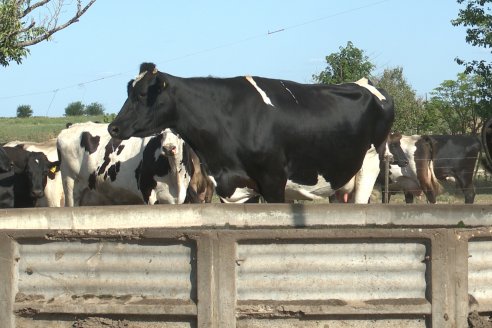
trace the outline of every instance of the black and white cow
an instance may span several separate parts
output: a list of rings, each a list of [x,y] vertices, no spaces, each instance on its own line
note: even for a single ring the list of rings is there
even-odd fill
[[[44,153],[27,151],[22,148],[23,147],[2,147],[14,165],[14,207],[18,208],[29,207],[35,207],[38,200],[44,196],[44,190],[49,176],[54,176],[59,169],[59,161],[50,162]]]
[[[485,157],[482,161],[482,163],[484,167],[488,172],[492,173],[492,118],[491,116],[483,125],[481,131],[481,140],[483,149],[485,156]]]
[[[0,208],[10,208],[14,207],[14,177],[13,164],[12,162],[3,148],[4,147],[0,147]]]
[[[476,136],[460,135],[415,135],[411,136],[403,136],[401,142],[402,148],[406,153],[410,164],[404,168],[399,168],[392,165],[390,177],[393,183],[391,187],[392,191],[404,190],[406,203],[412,203],[415,196],[424,193],[429,203],[436,203],[436,196],[443,190],[439,182],[451,179],[456,182],[456,186],[462,190],[466,203],[474,203],[475,191],[473,179],[481,146],[480,141]]]
[[[237,188],[249,187],[262,195],[267,202],[284,202],[287,179],[303,185],[315,185],[320,174],[329,183],[331,189],[338,189],[350,180],[361,167],[366,153],[371,145],[381,146],[390,130],[394,117],[393,101],[385,92],[372,86],[364,79],[358,82],[338,85],[306,85],[290,81],[248,76],[224,79],[214,78],[181,78],[157,71],[155,64],[143,63],[140,68],[140,76],[128,83],[128,98],[116,118],[109,126],[110,134],[116,138],[126,139],[132,136],[143,137],[157,133],[165,128],[171,128],[181,135],[206,165],[217,184],[216,191],[220,197],[231,197]]]
[[[66,206],[108,205],[129,204],[177,204],[185,202],[192,169],[190,169],[186,160],[192,150],[184,144],[183,140],[169,131],[162,132],[152,137],[121,140],[111,138],[108,132],[108,124],[84,123],[74,124],[60,133],[58,137],[57,145],[61,162],[61,169]]]
[[[49,174],[44,191],[44,196],[39,199],[36,203],[36,207],[59,207],[64,205],[64,196],[60,170],[58,170],[53,174]],[[25,150],[33,152],[41,152],[45,154],[49,161],[54,162],[58,161],[58,157],[56,145],[56,138],[54,138],[44,142],[16,141],[12,141],[5,144],[6,147],[19,147]]]

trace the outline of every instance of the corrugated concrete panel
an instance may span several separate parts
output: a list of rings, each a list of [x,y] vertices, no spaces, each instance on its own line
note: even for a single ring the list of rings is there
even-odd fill
[[[471,304],[479,306],[480,311],[492,311],[492,241],[484,241],[476,240],[474,241],[470,241],[468,245],[469,254],[468,263],[468,292],[471,296]]]
[[[286,327],[293,328],[371,328],[426,328],[425,319],[389,319],[369,320],[365,319],[357,320],[298,320],[294,319],[270,320],[264,320],[248,319],[246,320],[240,320],[236,323],[238,328],[282,328]]]
[[[29,296],[41,297],[45,300],[56,298],[67,298],[95,296],[129,297],[134,296],[149,298],[185,300],[196,299],[194,276],[195,268],[194,250],[191,245],[181,244],[166,244],[162,245],[115,242],[94,242],[64,241],[62,242],[34,243],[19,243],[18,248],[20,259],[18,265],[18,299]]]
[[[425,277],[426,267],[425,260],[426,246],[418,243],[328,243],[324,244],[294,243],[266,244],[240,244],[237,248],[237,300],[327,300],[331,299],[344,300],[405,299],[425,299],[426,283]]]

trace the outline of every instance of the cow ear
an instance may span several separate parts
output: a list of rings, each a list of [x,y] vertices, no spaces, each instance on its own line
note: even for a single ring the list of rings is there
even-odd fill
[[[60,162],[58,161],[54,162],[50,162],[49,165],[48,177],[52,180],[55,178],[56,173],[60,171]]]
[[[163,73],[157,72],[157,82],[159,85],[159,90],[162,91],[168,87],[168,84]]]

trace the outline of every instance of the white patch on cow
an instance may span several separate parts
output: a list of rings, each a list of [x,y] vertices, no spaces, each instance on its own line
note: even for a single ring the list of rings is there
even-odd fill
[[[40,165],[39,164],[39,160],[37,159],[35,159],[36,164]]]
[[[140,73],[134,80],[132,84],[132,87],[135,87],[136,83],[139,81],[146,75],[147,71],[143,71],[145,72]]]
[[[208,178],[209,176],[209,178],[212,182],[215,188],[216,186],[217,188],[217,183],[214,177],[209,175]]]
[[[246,80],[251,83],[258,92],[262,98],[265,103],[270,106],[275,107],[265,92],[259,87],[251,76],[245,76]]]
[[[361,78],[361,79],[353,83],[360,85],[359,86],[366,88],[368,90],[380,100],[382,101],[387,99],[377,90],[377,88],[369,84],[369,82],[367,78]]]
[[[299,104],[298,100],[297,99],[291,90],[287,87],[285,85],[283,82],[283,81],[280,82],[284,88],[288,91],[297,104]]]
[[[286,201],[303,200],[319,200],[330,197],[335,191],[332,187],[330,183],[325,180],[322,176],[318,176],[318,180],[316,184],[312,186],[307,185],[303,185],[296,183],[291,180],[287,181],[285,189],[285,197]]]
[[[250,199],[259,195],[257,192],[252,189],[246,187],[242,188],[236,188],[234,194],[227,198],[221,197],[221,198],[224,203],[238,203],[236,204],[244,203]],[[215,183],[215,180],[212,181]]]

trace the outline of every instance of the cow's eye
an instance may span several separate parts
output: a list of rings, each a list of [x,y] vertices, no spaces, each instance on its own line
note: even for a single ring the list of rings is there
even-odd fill
[[[142,92],[140,93],[139,94],[139,98],[141,98],[141,99],[146,97],[147,95],[147,93],[146,92]]]

